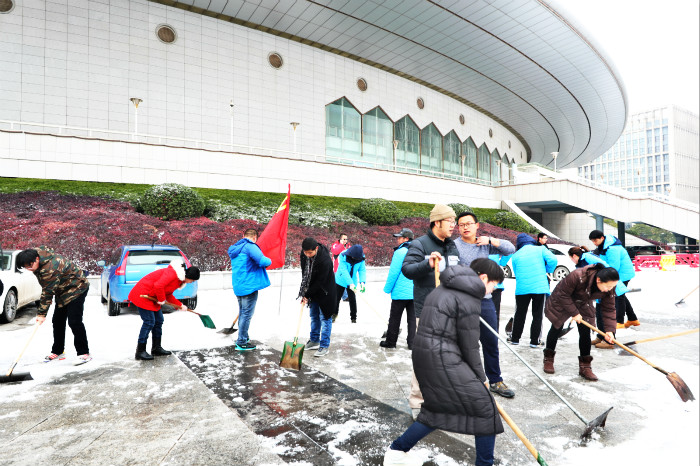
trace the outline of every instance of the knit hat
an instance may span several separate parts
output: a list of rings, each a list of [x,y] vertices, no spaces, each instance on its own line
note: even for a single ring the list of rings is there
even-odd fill
[[[451,207],[441,204],[436,204],[430,213],[430,222],[434,222],[446,219],[451,217],[453,218],[457,217],[454,211]]]

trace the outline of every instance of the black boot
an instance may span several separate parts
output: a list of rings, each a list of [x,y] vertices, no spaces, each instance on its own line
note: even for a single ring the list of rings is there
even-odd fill
[[[171,352],[164,349],[161,345],[161,337],[157,338],[153,337],[152,347],[152,351],[151,352],[153,356],[166,356],[172,354]]]
[[[149,354],[146,350],[146,343],[138,343],[135,355],[135,359],[138,360],[153,360],[154,358],[153,356]]]

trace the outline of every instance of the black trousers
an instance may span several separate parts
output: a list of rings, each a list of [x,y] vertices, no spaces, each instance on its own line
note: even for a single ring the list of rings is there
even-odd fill
[[[591,347],[590,330],[584,324],[577,324],[577,328],[579,333],[579,348],[580,356],[589,356],[591,351]],[[546,348],[554,351],[559,337],[563,329],[563,326],[559,328],[552,326],[548,333],[546,341]]]
[[[344,290],[347,290],[348,297],[348,301],[350,306],[350,312],[351,320],[355,320],[357,317],[357,309],[355,293],[348,287],[347,288],[336,284],[336,303],[335,314],[338,315],[339,311],[339,305],[343,295]]]
[[[495,330],[499,330],[500,320],[500,309],[502,294],[503,289],[494,289],[492,292],[492,296],[491,298],[494,304],[496,311],[496,321],[498,326],[497,326]]]
[[[627,320],[638,320],[636,315],[630,302],[625,294],[620,296],[616,296],[615,301],[617,323],[624,324],[625,320],[625,316],[627,315]],[[627,287],[629,280],[623,282]]]
[[[516,306],[513,325],[513,330],[511,338],[513,342],[519,342],[521,336],[523,332],[529,306],[532,300],[532,313],[533,317],[530,329],[530,343],[537,345],[539,340],[542,329],[542,324],[545,298],[546,294],[525,294],[521,295],[516,295]]]
[[[390,310],[390,314],[386,339],[386,343],[390,345],[395,345],[399,334],[400,322],[404,309],[406,310],[407,328],[408,326],[407,342],[408,346],[412,347],[414,338],[416,331],[416,320],[413,300],[392,300]]]
[[[84,304],[87,293],[86,291],[68,304],[64,306],[55,308],[52,320],[54,340],[51,352],[57,354],[63,353],[65,349],[66,320],[74,336],[74,343],[77,355],[89,354],[88,342],[85,328],[82,320],[83,318]]]

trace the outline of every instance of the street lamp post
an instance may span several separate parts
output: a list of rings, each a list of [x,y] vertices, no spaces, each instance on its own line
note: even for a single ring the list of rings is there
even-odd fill
[[[301,124],[298,122],[290,122],[290,124],[293,128],[293,145],[294,153],[298,152],[297,151],[296,140],[296,131],[297,127]]]
[[[234,117],[234,104],[232,99],[231,98],[230,105],[230,145],[233,146],[234,121],[233,119]]]
[[[395,172],[396,170],[396,152],[400,141],[398,140],[393,140],[393,150],[394,148],[393,155],[393,166]]]
[[[135,139],[138,133],[138,107],[139,105],[143,100],[139,98],[130,98],[130,100],[133,104],[135,109],[135,123],[133,137]]]
[[[556,164],[557,157],[559,153],[560,152],[551,152],[551,154],[554,160],[554,169],[555,173],[557,171]]]

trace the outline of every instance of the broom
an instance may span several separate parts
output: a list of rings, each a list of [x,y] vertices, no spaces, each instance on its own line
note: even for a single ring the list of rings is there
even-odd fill
[[[215,329],[216,327],[209,315],[201,314],[194,311],[186,307],[186,310],[195,314],[198,315],[203,325],[207,328],[211,329]],[[140,295],[140,297],[158,303],[157,299],[148,295]]]
[[[296,334],[293,341],[293,342],[286,341],[283,346],[281,359],[280,362],[280,366],[287,369],[300,370],[305,344],[298,344],[298,337],[303,314],[304,307],[306,303],[302,301]]]

